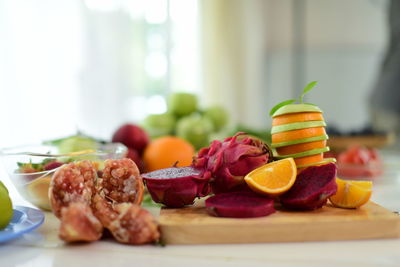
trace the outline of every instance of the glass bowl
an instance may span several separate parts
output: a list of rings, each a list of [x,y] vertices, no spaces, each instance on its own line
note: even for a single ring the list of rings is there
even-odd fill
[[[380,176],[383,174],[383,165],[381,162],[377,162],[373,161],[365,164],[361,164],[349,163],[338,162],[336,163],[337,167],[337,174],[339,178],[349,179],[362,180],[370,180]]]
[[[124,145],[117,143],[99,144],[96,150],[87,150],[63,154],[58,154],[58,148],[54,145],[31,145],[8,148],[0,150],[1,161],[12,182],[20,194],[28,201],[34,205],[42,209],[47,210],[51,209],[48,197],[48,191],[51,178],[57,169],[66,163],[81,160],[92,160],[100,169],[105,159],[118,159],[126,157],[127,149]]]

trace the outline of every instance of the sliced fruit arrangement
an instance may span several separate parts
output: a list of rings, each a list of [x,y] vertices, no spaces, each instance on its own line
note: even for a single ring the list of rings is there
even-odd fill
[[[343,180],[336,177],[336,183],[338,188],[337,193],[329,197],[330,202],[336,207],[345,208],[356,208],[360,207],[368,202],[371,196],[372,192],[372,181],[361,181]]]
[[[281,195],[290,189],[293,185],[296,179],[297,174],[297,170],[296,165],[293,158],[286,158],[286,159],[275,161],[264,165],[252,171],[245,176],[245,181],[250,188],[254,191],[263,195],[272,196],[272,197]]]
[[[200,149],[190,167],[173,167],[142,174],[153,200],[168,207],[181,207],[193,204],[196,197],[207,196],[211,191],[214,195],[206,200],[206,208],[209,215],[224,217],[236,217],[240,218],[264,216],[274,212],[274,201],[278,200],[283,208],[298,210],[312,210],[320,208],[326,204],[329,197],[338,203],[338,207],[347,206],[337,199],[344,194],[340,192],[343,186],[339,185],[340,191],[336,193],[338,189],[336,178],[337,171],[335,158],[324,158],[323,154],[329,150],[327,144],[328,136],[325,130],[326,125],[321,110],[318,106],[304,102],[303,98],[317,83],[313,82],[305,87],[300,99],[284,101],[273,108],[270,113],[273,119],[271,132],[272,146],[276,152],[273,162],[272,151],[267,144],[261,140],[243,132],[238,133],[221,141],[215,140],[207,147]],[[363,198],[364,204],[369,198]]]
[[[299,172],[307,167],[324,164],[331,162],[335,162],[334,158],[323,159],[323,153],[330,151],[326,143],[328,138],[325,130],[326,124],[323,117],[321,109],[315,105],[303,102],[304,95],[311,90],[318,82],[312,82],[305,87],[299,100],[290,100],[280,103],[273,108],[270,113],[273,119],[271,132],[272,136],[272,147],[276,149],[276,153],[275,157],[279,159],[288,158],[294,158]]]

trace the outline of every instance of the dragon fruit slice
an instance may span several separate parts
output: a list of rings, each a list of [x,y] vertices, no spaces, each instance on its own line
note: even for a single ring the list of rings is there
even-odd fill
[[[336,166],[333,162],[325,165],[308,167],[308,168],[304,170],[298,175],[294,184],[290,190],[280,197],[281,203],[284,207],[291,209],[304,210],[313,210],[321,207],[326,204],[328,198],[336,193],[337,189],[336,178]]]
[[[270,214],[275,212],[274,205],[274,200],[264,197],[255,194],[251,192],[231,192],[227,193],[224,193],[212,196],[205,201],[206,209],[209,214],[213,216],[221,217],[244,218],[248,218],[266,216]]]
[[[153,200],[158,203],[161,203],[168,207],[179,208],[184,206],[193,204],[196,197],[202,197],[207,195],[210,193],[209,178],[202,178],[201,171],[192,167],[172,167],[142,174],[142,177]]]
[[[210,147],[207,147],[200,150],[196,158],[194,159],[193,166],[202,170],[204,178],[210,178],[212,189],[214,193],[219,193],[236,191],[241,190],[246,187],[244,176],[253,170],[272,160],[272,153],[269,147],[259,139],[248,135],[246,133],[238,132],[235,136],[226,138],[223,142],[216,140],[211,143]]]

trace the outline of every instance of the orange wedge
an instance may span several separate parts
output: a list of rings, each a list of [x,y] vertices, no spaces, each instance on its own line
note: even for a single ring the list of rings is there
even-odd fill
[[[297,170],[295,161],[291,158],[286,158],[281,160],[275,161],[264,165],[254,170],[245,176],[245,181],[250,188],[254,191],[261,194],[271,196],[278,196],[289,190],[293,185],[295,181],[297,174]]]
[[[329,198],[330,201],[334,206],[342,208],[356,208],[360,207],[368,202],[371,196],[372,192],[372,181],[359,181],[343,180],[336,177],[336,181],[338,188],[337,193]]]

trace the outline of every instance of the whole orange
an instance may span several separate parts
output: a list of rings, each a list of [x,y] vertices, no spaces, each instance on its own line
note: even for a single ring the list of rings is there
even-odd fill
[[[146,148],[144,152],[143,157],[147,171],[152,171],[165,168],[171,167],[177,162],[178,162],[177,166],[180,167],[190,166],[192,162],[195,152],[194,148],[191,144],[184,140],[180,138],[171,136],[165,136],[156,139],[149,144]]]

